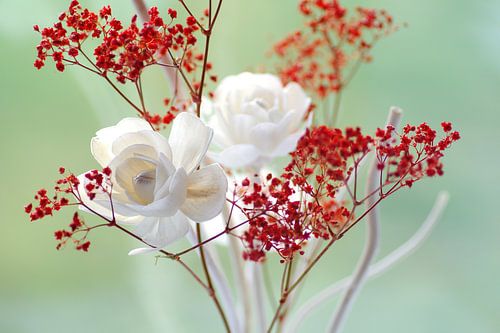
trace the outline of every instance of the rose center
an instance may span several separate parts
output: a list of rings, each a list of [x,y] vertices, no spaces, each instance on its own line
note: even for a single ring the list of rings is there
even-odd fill
[[[269,110],[272,106],[273,105],[269,105],[269,102],[261,98],[257,98],[256,100],[255,98],[255,103],[261,107],[261,108],[265,110]]]
[[[146,205],[154,201],[154,192],[156,181],[156,169],[152,169],[150,170],[142,171],[136,175],[133,179],[133,184],[136,196],[138,200],[141,204]]]

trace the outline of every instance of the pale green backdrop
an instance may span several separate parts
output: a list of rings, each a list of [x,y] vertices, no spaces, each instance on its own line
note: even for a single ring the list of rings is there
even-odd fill
[[[400,105],[405,111],[405,120],[413,122],[427,121],[436,126],[442,120],[452,121],[464,137],[450,152],[446,159],[446,173],[443,178],[423,182],[383,205],[383,255],[406,239],[421,223],[439,190],[446,189],[451,193],[451,203],[442,221],[424,247],[389,273],[369,283],[362,292],[347,323],[345,332],[422,332],[487,333],[500,332],[500,220],[499,216],[500,112],[500,1],[431,0],[411,1],[383,0],[356,2],[385,8],[408,27],[380,43],[373,64],[364,67],[345,95],[341,125],[359,125],[369,131],[382,124],[391,105]],[[104,83],[81,71],[69,70],[61,75],[50,66],[38,73],[32,66],[38,37],[32,30],[32,24],[48,25],[70,2],[63,0],[24,1],[0,0],[0,149],[1,155],[0,224],[0,332],[10,333],[41,332],[221,332],[220,322],[210,301],[176,264],[161,261],[156,267],[151,257],[127,257],[127,253],[136,243],[109,230],[94,234],[91,252],[84,254],[69,250],[56,252],[52,232],[65,224],[67,215],[30,225],[21,209],[37,188],[50,185],[60,164],[78,173],[97,166],[89,151],[89,140],[96,130],[132,113],[129,107],[114,95]],[[266,54],[272,42],[300,24],[293,0],[225,0],[212,51],[212,58],[221,76],[255,68],[266,62]],[[331,280],[349,274],[362,247],[363,230],[362,226],[340,242],[308,282],[304,297],[323,287]],[[304,332],[321,332],[334,306],[330,303],[303,325]],[[133,13],[128,1],[111,0],[117,16],[125,19]],[[149,97],[159,97],[163,83],[161,74],[150,73],[154,83]],[[109,2],[81,1],[95,9]],[[161,1],[148,1],[152,5]]]

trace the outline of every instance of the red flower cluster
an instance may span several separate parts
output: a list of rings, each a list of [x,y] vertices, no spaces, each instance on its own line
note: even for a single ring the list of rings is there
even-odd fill
[[[344,186],[345,182],[349,177],[354,167],[349,165],[357,166],[370,150],[370,145],[375,141],[369,136],[364,136],[361,132],[360,128],[347,128],[344,133],[339,129],[322,126],[310,130],[308,129],[302,138],[298,142],[296,150],[291,153],[292,160],[286,168],[283,177],[290,180],[303,191],[308,194],[322,199],[327,197],[333,199],[338,188]],[[316,191],[311,184],[311,177],[317,182]]]
[[[456,131],[452,131],[452,124],[444,121],[441,125],[446,135],[436,142],[436,131],[431,128],[428,124],[424,123],[418,126],[414,126],[408,125],[403,128],[402,134],[398,135],[394,135],[395,129],[389,126],[386,130],[378,129],[376,135],[378,140],[377,147],[377,157],[380,169],[385,171],[385,184],[389,184],[394,183],[399,186],[407,186],[411,187],[414,182],[425,176],[431,177],[438,175],[443,175],[443,165],[441,161],[444,150],[450,147],[452,143],[460,139],[460,134]]]
[[[128,80],[136,83],[145,67],[156,64],[161,65],[160,59],[167,54],[178,51],[184,53],[197,42],[194,33],[200,29],[192,17],[188,17],[185,25],[173,22],[178,13],[172,9],[168,10],[168,21],[161,18],[157,7],[152,7],[149,11],[149,21],[145,22],[141,30],[137,25],[137,16],[133,17],[129,26],[125,28],[121,22],[113,17],[109,6],[105,6],[97,13],[82,8],[78,1],[72,0],[68,10],[59,16],[59,21],[51,27],[41,29],[37,25],[33,28],[42,35],[42,39],[37,48],[38,54],[34,65],[39,69],[43,66],[48,58],[52,58],[58,70],[62,72],[67,64],[81,66],[105,77],[110,73],[114,74],[119,82],[124,83]],[[97,40],[100,44],[95,48],[93,53],[95,61],[91,60],[81,47],[88,38]],[[78,60],[82,56],[86,59],[87,63]],[[182,66],[195,66],[186,63]]]
[[[112,185],[109,177],[111,174],[111,170],[108,166],[101,171],[96,170],[92,170],[84,174],[85,180],[84,186],[86,193],[90,200],[94,199],[98,193],[106,193],[110,194]],[[75,189],[76,192],[79,198],[80,194],[78,193],[78,189]]]
[[[335,231],[345,224],[349,217],[349,211],[343,207],[337,207],[332,199],[323,205],[315,201],[306,201],[295,197],[298,190],[292,186],[289,180],[268,175],[266,184],[253,184],[245,188],[245,182],[242,183],[243,189],[247,191],[242,199],[246,206],[243,210],[249,221],[247,229],[241,237],[246,249],[243,254],[244,259],[254,261],[260,261],[264,259],[267,252],[274,250],[282,257],[282,262],[292,259],[296,253],[303,254],[302,248],[307,241],[312,236],[319,238],[329,239],[335,236]]]
[[[72,173],[66,174],[65,168],[61,167],[58,172],[64,177],[57,180],[54,188],[54,193],[50,198],[46,189],[38,190],[34,198],[38,203],[37,207],[31,203],[25,206],[24,210],[30,217],[31,221],[39,220],[49,215],[52,216],[54,211],[59,211],[63,206],[86,205],[81,199],[81,193],[79,192],[80,180]],[[80,218],[76,211],[69,226],[69,230],[62,229],[55,232],[54,236],[58,242],[57,249],[63,247],[70,239],[75,245],[76,250],[81,250],[87,253],[90,243],[87,239],[88,233],[95,228],[109,224],[110,221],[104,224],[91,227],[87,226],[84,221]],[[111,171],[109,168],[105,168],[101,171],[93,170],[85,174],[85,183],[84,188],[87,194],[91,199],[95,198],[96,194],[104,192],[110,194],[111,188],[111,184],[109,178]]]
[[[87,252],[90,246],[90,241],[87,240],[87,236],[90,231],[93,227],[88,227],[85,223],[83,219],[81,219],[79,215],[76,211],[73,216],[72,221],[69,226],[69,230],[62,229],[55,232],[54,236],[58,243],[56,247],[59,250],[69,242],[67,241],[72,241],[75,246],[75,250]]]
[[[246,206],[242,210],[249,220],[248,228],[241,237],[246,247],[243,258],[260,262],[265,256],[266,252],[274,250],[282,257],[283,261],[290,260],[297,252],[302,254],[304,244],[311,237],[326,239],[340,238],[348,228],[359,221],[354,212],[367,198],[378,194],[381,201],[404,186],[410,186],[416,181],[426,176],[430,177],[443,174],[441,160],[444,150],[460,138],[458,132],[453,132],[451,124],[443,122],[442,127],[447,135],[435,144],[436,132],[424,123],[418,126],[406,125],[401,135],[396,135],[394,128],[378,129],[374,137],[363,135],[359,128],[348,128],[344,131],[323,126],[307,130],[304,136],[299,140],[296,150],[291,153],[292,160],[280,177],[268,176],[264,184],[251,184],[249,180],[244,180],[240,186],[245,193],[242,200]],[[360,163],[371,151],[376,153],[380,169],[385,171],[380,181],[380,188],[375,192],[363,197],[358,194]],[[350,202],[337,197],[342,187],[350,194]]]
[[[348,84],[361,62],[367,62],[371,60],[370,51],[377,40],[395,30],[392,17],[383,10],[368,9],[359,7],[352,14],[345,8],[341,6],[338,0],[301,0],[299,4],[299,11],[306,19],[306,28],[294,32],[277,43],[274,48],[275,54],[285,63],[279,65],[278,71],[283,82],[297,82],[303,87],[323,98],[332,93],[337,93]]]
[[[30,203],[24,207],[25,213],[29,214],[31,222],[32,221],[38,220],[50,215],[51,217],[54,211],[59,211],[63,206],[67,206],[70,203],[67,197],[60,197],[65,194],[71,193],[72,189],[79,185],[79,180],[72,174],[67,176],[56,181],[56,185],[54,187],[54,193],[50,198],[46,189],[42,189],[38,190],[34,198],[39,204],[35,206],[31,203]],[[66,170],[62,167],[58,169],[60,174],[64,174]]]

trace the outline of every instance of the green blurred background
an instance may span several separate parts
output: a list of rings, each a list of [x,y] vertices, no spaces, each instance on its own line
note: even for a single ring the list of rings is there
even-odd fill
[[[411,1],[382,0],[378,1],[349,1],[349,6],[356,4],[386,8],[400,22],[407,22],[409,26],[380,43],[374,52],[375,62],[363,67],[345,95],[340,125],[360,125],[368,131],[383,124],[389,107],[396,104],[405,110],[405,122],[429,122],[436,127],[441,120],[452,121],[464,138],[448,153],[444,178],[422,181],[410,191],[401,192],[382,206],[383,228],[381,256],[409,237],[424,219],[440,188],[450,191],[451,201],[443,219],[430,238],[418,252],[383,276],[366,284],[347,322],[345,332],[500,332],[500,220],[497,211],[499,189],[500,133],[498,126],[500,119],[500,1],[431,0]],[[77,173],[97,166],[89,151],[89,141],[96,130],[134,113],[103,82],[77,69],[71,69],[60,75],[51,65],[39,72],[33,68],[34,47],[40,38],[32,31],[32,24],[49,25],[70,1],[62,0],[17,1],[0,0],[0,74],[0,150],[2,154],[0,202],[2,230],[0,234],[0,332],[221,332],[220,322],[210,301],[177,265],[166,261],[155,265],[152,256],[127,257],[126,252],[138,244],[108,229],[92,235],[93,244],[89,254],[77,253],[71,249],[56,252],[52,232],[66,224],[69,215],[62,215],[30,225],[22,209],[37,188],[49,186],[57,176],[57,168],[62,164]],[[211,57],[220,76],[257,68],[267,62],[266,53],[273,42],[301,24],[293,0],[226,0],[215,36]],[[308,281],[302,300],[335,279],[349,274],[362,249],[365,228],[360,227],[340,242]],[[304,323],[303,332],[321,332],[334,307],[331,302]],[[125,20],[133,14],[133,6],[127,1],[81,1],[93,9],[109,3],[117,16]],[[163,97],[163,76],[159,73],[147,73],[152,81],[149,95],[151,99]],[[177,0],[161,1],[162,8]],[[148,5],[158,5],[160,1],[148,1]]]

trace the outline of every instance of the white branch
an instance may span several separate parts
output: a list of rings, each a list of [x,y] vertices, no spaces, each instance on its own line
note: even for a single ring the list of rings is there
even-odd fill
[[[240,240],[232,235],[229,234],[226,236],[228,240],[230,260],[232,268],[234,284],[237,294],[240,298],[241,312],[239,318],[239,322],[242,327],[238,327],[241,332],[249,332],[251,312],[251,302],[249,293],[248,282],[244,270],[244,262],[242,256],[242,250]],[[230,210],[227,204],[222,211],[225,223],[231,218],[229,222],[229,227],[233,227],[234,225],[232,216],[230,216]]]
[[[403,244],[386,256],[370,266],[366,278],[373,278],[381,275],[410,255],[426,240],[441,217],[448,203],[449,197],[448,192],[440,192],[431,210],[426,219],[418,230]],[[353,280],[353,276],[349,276],[328,287],[315,295],[293,315],[293,319],[286,328],[285,332],[296,333],[300,325],[311,313],[324,303],[330,300],[340,292],[350,286]]]
[[[379,234],[380,224],[379,207],[377,206],[370,211],[366,216],[367,232],[367,239],[365,244],[365,248],[356,269],[351,283],[340,302],[334,315],[328,327],[327,332],[333,333],[337,333],[341,331],[344,322],[358,293],[363,286],[369,267],[377,252],[379,245]],[[383,171],[378,168],[378,162],[375,157],[369,170],[366,192],[369,197],[366,202],[366,210],[377,204],[378,196],[369,194],[376,191],[380,186],[380,179]],[[402,115],[402,111],[398,108],[394,107],[390,110],[387,122],[387,126],[399,127]]]
[[[262,267],[262,263],[254,262],[249,263],[248,271],[251,283],[250,282],[250,286],[253,291],[254,298],[253,300],[254,310],[256,322],[256,332],[265,332],[267,328],[268,323],[266,317],[264,291],[263,276]],[[249,320],[252,318],[247,318],[245,319]]]

